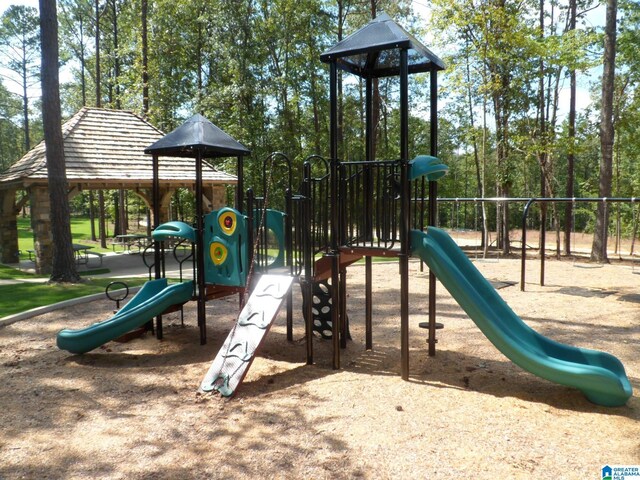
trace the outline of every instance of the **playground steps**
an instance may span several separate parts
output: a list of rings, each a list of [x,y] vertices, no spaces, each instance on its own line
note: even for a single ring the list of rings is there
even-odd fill
[[[227,337],[201,384],[200,389],[205,392],[218,391],[222,396],[229,397],[233,395],[245,376],[255,356],[256,352],[270,328],[292,284],[293,277],[277,275],[262,275],[237,320],[236,324]]]

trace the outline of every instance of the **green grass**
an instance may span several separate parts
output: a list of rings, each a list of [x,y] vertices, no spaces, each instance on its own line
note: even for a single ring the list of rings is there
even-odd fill
[[[0,285],[0,318],[32,309],[38,307],[52,304],[66,300],[97,293],[104,293],[106,286],[114,279],[106,278],[91,278],[81,284],[58,284],[36,283],[22,283],[7,285]],[[147,278],[130,278],[117,280],[123,281],[130,287],[138,286],[145,282]],[[6,275],[6,267],[0,266],[0,275]],[[22,272],[21,278],[25,278],[29,275]]]
[[[86,217],[72,217],[70,221],[73,243],[79,243],[91,246],[93,251],[102,253],[111,251],[111,247],[105,248],[101,248],[99,241],[91,241],[91,230],[90,219]],[[30,222],[30,218],[18,217],[17,221],[18,239],[18,247],[21,252],[20,259],[29,259],[27,250],[34,250],[33,239],[33,233]],[[113,226],[109,226],[111,232]]]
[[[3,265],[0,265],[0,280],[8,280],[26,278],[48,278],[48,275],[38,275],[21,271],[17,269]]]

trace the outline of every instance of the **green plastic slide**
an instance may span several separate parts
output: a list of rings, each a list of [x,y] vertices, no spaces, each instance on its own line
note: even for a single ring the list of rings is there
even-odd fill
[[[413,253],[422,259],[488,339],[509,359],[524,369],[542,378],[581,390],[589,400],[596,404],[611,407],[624,405],[632,394],[632,388],[622,363],[614,356],[607,353],[561,344],[538,333],[525,324],[510,308],[446,232],[430,226],[427,232],[412,231],[411,238]]]
[[[76,330],[64,329],[57,334],[57,344],[58,348],[77,354],[85,353],[98,347],[130,331],[143,325],[155,317],[163,313],[168,307],[185,303],[191,299],[193,294],[193,281],[168,285],[165,278],[146,282],[134,297],[110,319],[96,323],[83,329]]]

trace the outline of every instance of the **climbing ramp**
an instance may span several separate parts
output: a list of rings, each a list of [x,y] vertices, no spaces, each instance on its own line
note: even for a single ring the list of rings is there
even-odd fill
[[[293,278],[289,276],[273,275],[263,275],[258,282],[249,299],[240,314],[234,327],[229,334],[204,378],[199,389],[206,392],[217,391],[223,396],[231,397],[244,378],[255,356],[256,352],[270,328],[291,286]]]

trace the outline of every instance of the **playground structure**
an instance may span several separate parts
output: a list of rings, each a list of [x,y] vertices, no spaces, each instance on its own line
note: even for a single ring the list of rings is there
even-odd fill
[[[559,344],[534,332],[517,317],[445,232],[434,227],[436,220],[437,180],[447,173],[447,167],[437,159],[437,72],[445,68],[440,59],[384,14],[322,54],[321,58],[330,68],[330,160],[314,155],[304,162],[301,186],[292,185],[292,164],[283,153],[272,154],[263,162],[261,192],[257,196],[251,188],[244,197],[243,162],[248,150],[198,114],[145,150],[154,157],[154,219],[158,219],[156,191],[159,156],[195,157],[196,181],[196,225],[173,221],[156,226],[153,232],[155,277],[111,319],[78,331],[64,330],[58,334],[58,347],[81,354],[155,319],[156,336],[162,339],[162,315],[195,298],[201,344],[207,343],[205,302],[239,293],[245,306],[201,384],[201,389],[231,396],[239,385],[283,302],[287,305],[287,339],[292,340],[293,321],[291,284],[298,283],[303,294],[307,364],[313,363],[313,331],[332,339],[333,368],[340,369],[340,349],[346,348],[349,335],[346,311],[347,290],[346,275],[348,265],[365,258],[365,303],[366,349],[373,348],[372,307],[372,257],[396,258],[399,263],[401,378],[409,379],[409,259],[413,254],[429,265],[429,293],[428,354],[435,355],[436,333],[436,276],[495,346],[516,364],[544,378],[582,390],[593,403],[610,406],[624,405],[633,392],[621,362],[609,354]],[[338,68],[364,78],[366,87],[366,161],[340,161],[338,155]],[[399,77],[400,159],[378,160],[373,158],[374,145],[372,105],[373,79],[388,76]],[[236,155],[238,181],[234,206],[203,214],[201,172],[203,160]],[[430,153],[409,159],[409,74],[428,71],[430,78]],[[170,285],[162,276],[165,241],[172,236],[190,241],[195,251],[194,280]],[[271,174],[276,168],[284,170],[285,191],[284,212],[272,209]]]

